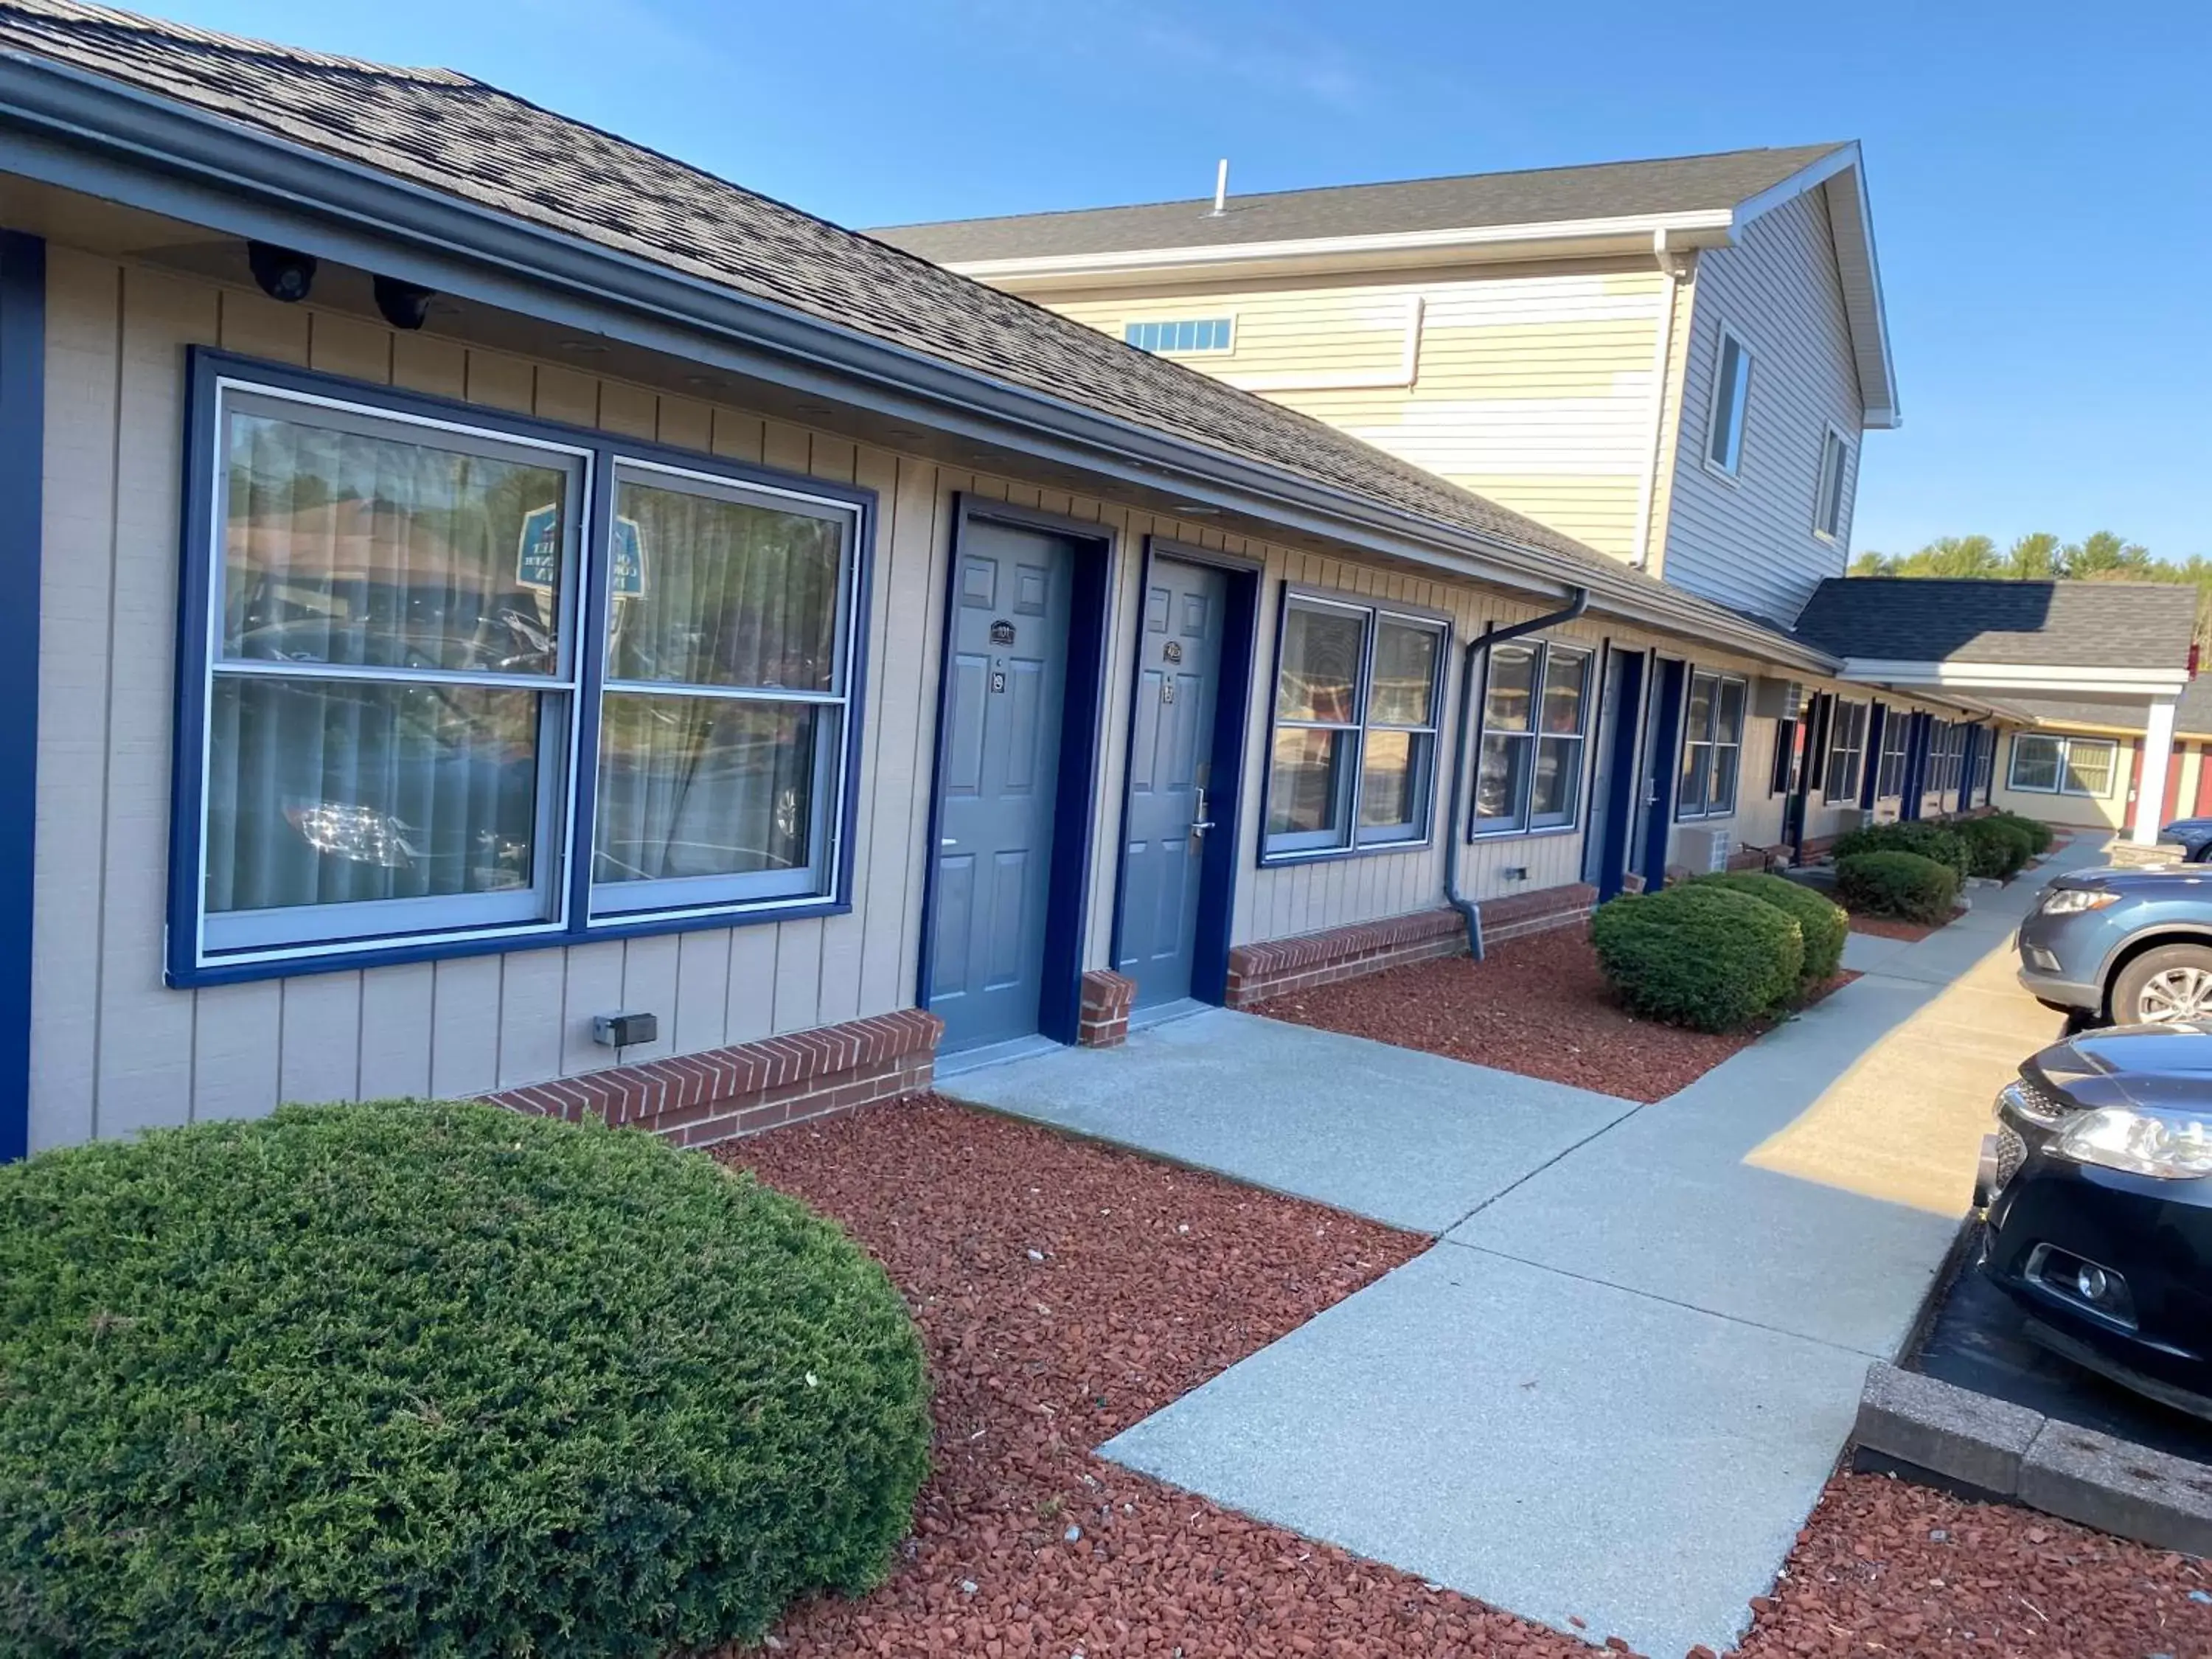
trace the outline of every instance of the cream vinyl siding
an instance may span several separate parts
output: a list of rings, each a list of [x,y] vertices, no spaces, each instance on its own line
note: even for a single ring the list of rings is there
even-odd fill
[[[1234,315],[1232,351],[1174,356],[1178,362],[1301,410],[1617,557],[1631,557],[1642,486],[1650,455],[1655,345],[1664,280],[1655,269],[1559,268],[1531,274],[1525,265],[1507,275],[1455,275],[1399,282],[1085,295],[1049,300],[1054,309],[1120,338],[1128,322]]]
[[[1819,580],[1846,570],[1863,416],[1823,190],[1796,197],[1751,222],[1735,246],[1700,251],[1689,291],[1678,434],[1664,495],[1665,577],[1692,592],[1784,623],[1792,622]],[[1704,464],[1719,343],[1723,325],[1744,341],[1753,355],[1740,466],[1733,478],[1718,476]],[[1848,441],[1842,514],[1836,537],[1823,539],[1813,529],[1826,433],[1832,422]]]
[[[2100,797],[2013,789],[2008,787],[2014,733],[2008,731],[1997,755],[1991,799],[1996,807],[2063,826],[2111,830],[2125,830],[2130,823],[2132,782],[2140,739],[2115,732],[2077,732],[2053,726],[2047,734],[2108,739],[2116,744],[2111,788]],[[2179,745],[2170,764],[2179,764]],[[2181,799],[2185,809],[2192,798],[2185,793]]]

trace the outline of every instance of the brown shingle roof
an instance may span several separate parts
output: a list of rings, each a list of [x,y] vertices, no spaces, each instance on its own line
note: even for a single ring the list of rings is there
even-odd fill
[[[1216,217],[1211,198],[915,224],[878,229],[871,234],[936,261],[957,264],[998,258],[1104,253],[1641,216],[1731,208],[1784,181],[1843,146],[1826,144],[1235,196]]]

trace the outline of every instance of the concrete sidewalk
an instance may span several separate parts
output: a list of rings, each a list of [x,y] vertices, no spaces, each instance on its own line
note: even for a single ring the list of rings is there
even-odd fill
[[[1975,910],[1925,941],[1863,952],[1863,977],[1666,1101],[1647,1108],[1302,1029],[1212,1015],[1145,1034],[1121,1055],[1060,1055],[960,1079],[958,1093],[1428,1231],[1453,1216],[1437,1248],[1109,1443],[1104,1455],[1164,1480],[1592,1639],[1616,1633],[1652,1656],[1731,1646],[1785,1555],[1849,1432],[1867,1360],[1894,1353],[1954,1237],[1993,1091],[2059,1024],[2012,985],[2008,936],[2049,874],[2097,860],[2095,846],[2078,844],[2007,890],[1975,889]],[[1216,1073],[1259,1068],[1241,1095]]]

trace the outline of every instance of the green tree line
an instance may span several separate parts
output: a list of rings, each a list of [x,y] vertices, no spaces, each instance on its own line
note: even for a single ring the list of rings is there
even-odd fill
[[[2108,531],[2100,531],[2069,543],[2045,531],[2022,535],[2004,549],[1986,535],[1942,537],[1907,555],[1863,552],[1851,564],[1852,575],[1997,580],[2075,580],[2160,582],[2194,588],[2197,599],[2197,636],[2201,642],[2212,643],[2212,559],[2197,554],[2181,562],[2155,557],[2144,547]]]

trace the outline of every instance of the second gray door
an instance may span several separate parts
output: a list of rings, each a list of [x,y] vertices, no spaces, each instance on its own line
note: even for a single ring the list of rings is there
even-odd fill
[[[935,850],[930,1006],[946,1024],[941,1047],[946,1053],[1035,1034],[1039,1026],[1068,649],[1074,550],[1050,534],[974,521],[963,532],[955,588],[946,733],[940,772],[939,845]],[[1080,837],[1085,827],[1076,823],[1056,829]]]
[[[1187,998],[1191,991],[1206,841],[1209,834],[1232,834],[1231,826],[1210,827],[1216,812],[1211,767],[1229,580],[1219,569],[1164,556],[1153,558],[1140,617],[1128,787],[1127,828],[1123,862],[1118,970],[1137,982],[1139,1007]]]

